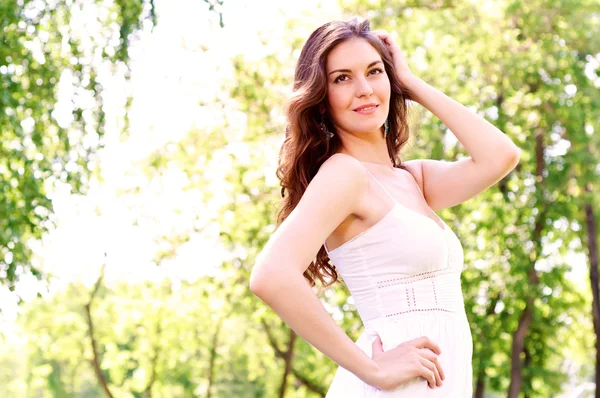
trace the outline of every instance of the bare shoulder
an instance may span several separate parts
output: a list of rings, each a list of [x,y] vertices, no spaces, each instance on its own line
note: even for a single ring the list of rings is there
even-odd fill
[[[357,159],[345,154],[340,153],[336,153],[329,157],[321,166],[318,173],[326,169],[330,172],[336,171],[339,172],[343,172],[351,174],[355,177],[367,181],[365,169]]]
[[[337,153],[326,160],[321,166],[305,192],[305,196],[327,198],[336,202],[351,202],[352,212],[356,210],[359,200],[368,187],[368,175],[363,165],[356,159],[348,155]]]
[[[253,270],[252,284],[254,288],[260,290],[263,285],[260,281],[268,281],[272,271],[276,271],[281,267],[289,267],[300,273],[304,272],[313,260],[329,235],[349,216],[359,209],[360,201],[368,183],[366,172],[360,162],[350,156],[342,154],[335,154],[325,161],[308,185],[299,202],[273,234],[258,257],[257,262]]]

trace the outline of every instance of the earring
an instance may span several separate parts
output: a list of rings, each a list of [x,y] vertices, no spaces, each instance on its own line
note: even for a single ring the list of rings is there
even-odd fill
[[[389,123],[387,119],[386,118],[385,125],[384,137],[388,137],[387,136],[389,132]]]
[[[324,115],[321,115],[321,117],[320,128],[323,133],[326,140],[327,140],[331,139],[334,135],[335,134],[329,131],[328,130],[326,124],[325,126]]]

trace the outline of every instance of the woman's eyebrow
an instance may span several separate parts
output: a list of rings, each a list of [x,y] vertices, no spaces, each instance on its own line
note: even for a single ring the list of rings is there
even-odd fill
[[[336,72],[351,72],[351,70],[347,69],[337,69],[332,71],[327,75],[330,75]],[[378,60],[371,63],[367,66],[367,69],[377,64],[378,63],[382,63],[382,61],[380,60]]]

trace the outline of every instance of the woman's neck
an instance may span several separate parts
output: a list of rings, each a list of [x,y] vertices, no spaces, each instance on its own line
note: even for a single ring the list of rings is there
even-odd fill
[[[370,156],[366,154],[362,153],[358,154],[354,154],[348,151],[343,150],[339,152],[352,157],[362,162],[372,164],[376,164],[376,165],[388,168],[393,168],[394,166],[392,161],[386,153],[385,159],[384,157],[373,154]]]

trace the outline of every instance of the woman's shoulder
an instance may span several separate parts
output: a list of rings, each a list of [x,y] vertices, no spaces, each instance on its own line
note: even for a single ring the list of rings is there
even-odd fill
[[[320,166],[319,171],[326,169],[324,168],[340,171],[339,168],[348,172],[355,172],[364,173],[364,167],[359,160],[349,155],[342,153],[334,153]]]
[[[366,170],[360,161],[353,157],[342,153],[335,153],[328,158],[320,167],[314,179],[325,180],[328,185],[344,185],[349,186],[355,190],[362,191],[368,182],[368,178]]]

